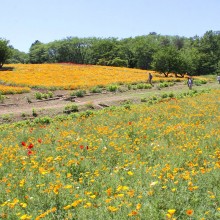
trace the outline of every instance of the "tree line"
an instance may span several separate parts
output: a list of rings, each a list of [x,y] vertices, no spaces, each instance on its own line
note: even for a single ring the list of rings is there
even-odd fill
[[[34,64],[49,63],[61,63],[65,62],[70,63],[99,65],[125,67],[159,71],[167,77],[171,72],[176,74],[176,76],[182,76],[186,73],[193,75],[220,74],[220,31],[208,31],[201,37],[196,36],[188,38],[177,36],[168,36],[160,35],[154,32],[150,33],[147,35],[121,39],[115,38],[88,38],[68,37],[64,39],[51,42],[46,44],[36,40],[31,46],[28,53],[24,53],[17,50],[10,46],[8,46],[10,53],[6,59],[8,63],[30,63]],[[6,41],[0,39],[0,61],[1,59],[2,48],[1,43]]]

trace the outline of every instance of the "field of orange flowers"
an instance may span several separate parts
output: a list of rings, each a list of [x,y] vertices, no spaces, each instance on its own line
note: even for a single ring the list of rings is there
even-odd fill
[[[0,93],[3,94],[17,94],[30,92],[31,89],[28,87],[23,87],[13,86],[1,85],[0,83]]]
[[[66,119],[58,117],[49,124],[18,123],[0,126],[0,219],[48,219],[147,219],[220,219],[220,151],[219,147],[220,139],[219,133],[220,129],[220,91],[213,91],[196,96],[163,102],[152,105],[131,105],[131,109],[122,107],[105,109],[86,116],[73,114]]]
[[[43,87],[57,89],[55,88],[68,89],[74,89],[89,88],[94,87],[100,85],[105,86],[111,84],[118,83],[146,82],[148,79],[148,74],[150,71],[153,75],[153,81],[157,82],[161,80],[162,76],[152,71],[125,68],[100,66],[84,65],[57,64],[56,64],[14,64],[9,66],[15,69],[12,71],[6,71],[0,72],[0,81],[9,84],[22,86],[35,87]],[[162,78],[165,80],[177,80],[173,77],[174,78],[168,77],[170,78]],[[184,80],[183,78],[178,80]]]

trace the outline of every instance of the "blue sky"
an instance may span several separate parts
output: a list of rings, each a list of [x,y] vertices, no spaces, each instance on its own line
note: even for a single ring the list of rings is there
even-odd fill
[[[201,36],[208,30],[216,31],[220,30],[220,0],[0,0],[0,19],[1,23],[0,38],[4,38],[10,40],[10,44],[21,51],[28,52],[31,45],[35,40],[39,40],[44,43],[65,38],[70,36],[82,38],[85,37],[97,37],[106,38],[111,37],[124,38],[150,34],[148,32],[155,32],[162,35],[176,35],[188,37],[192,37],[196,35]]]

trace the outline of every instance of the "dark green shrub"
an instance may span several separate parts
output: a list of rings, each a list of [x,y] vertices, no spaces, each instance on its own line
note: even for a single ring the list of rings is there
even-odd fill
[[[169,95],[165,93],[160,96],[163,98],[167,98],[168,96]]]

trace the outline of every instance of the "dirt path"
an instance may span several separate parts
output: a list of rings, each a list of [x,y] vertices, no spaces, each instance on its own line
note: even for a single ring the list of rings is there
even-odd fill
[[[173,92],[180,91],[185,92],[189,90],[186,85],[182,83],[178,83],[171,87],[162,88],[160,91],[156,85],[152,89],[138,90],[129,90],[124,92],[120,92],[114,93],[108,92],[100,94],[89,94],[83,97],[79,98],[80,97],[75,98],[71,101],[65,99],[71,96],[70,95],[72,91],[62,90],[58,91],[54,91],[55,100],[40,101],[36,100],[35,95],[38,90],[32,90],[31,93],[25,94],[6,95],[6,100],[5,98],[4,103],[0,103],[0,116],[4,119],[0,121],[3,124],[5,120],[10,118],[14,121],[22,120],[28,117],[33,117],[33,110],[40,116],[46,116],[44,115],[52,116],[63,113],[64,108],[69,104],[76,104],[82,110],[86,110],[85,106],[92,106],[97,109],[102,108],[101,103],[107,106],[118,105],[124,101],[129,100],[133,102],[140,102],[141,98],[148,97],[152,95],[156,95],[165,92]],[[219,88],[219,86],[214,83],[208,83],[201,86],[195,86],[194,89],[215,88]],[[39,92],[45,92],[44,90]]]

